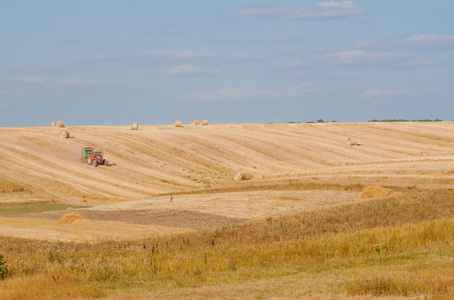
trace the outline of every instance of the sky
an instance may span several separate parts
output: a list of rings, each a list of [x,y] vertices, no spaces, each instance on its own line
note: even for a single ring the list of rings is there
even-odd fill
[[[210,124],[307,122],[314,121],[362,122],[376,119],[429,119],[454,120],[454,0],[401,0],[309,1],[231,0],[227,1],[177,0],[160,1],[144,0],[86,0],[70,1],[0,0],[0,127],[48,126],[51,121],[64,120],[68,126],[101,125],[128,125],[133,122],[145,125],[169,125],[178,119],[187,124],[194,120],[207,119]]]

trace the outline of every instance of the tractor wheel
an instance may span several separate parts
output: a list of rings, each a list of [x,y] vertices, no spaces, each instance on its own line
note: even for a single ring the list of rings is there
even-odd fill
[[[92,161],[90,156],[88,159],[88,164],[92,164]]]
[[[98,164],[96,160],[93,161],[93,166],[96,167],[97,167]]]
[[[103,164],[106,165],[107,165],[107,160],[104,159]]]

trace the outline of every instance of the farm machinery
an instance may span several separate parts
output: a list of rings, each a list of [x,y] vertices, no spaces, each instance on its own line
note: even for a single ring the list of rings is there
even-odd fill
[[[95,150],[93,148],[89,147],[86,147],[82,148],[81,158],[82,162],[86,162],[89,164],[91,164],[96,167],[99,165],[107,165],[107,160],[104,159],[101,151]]]

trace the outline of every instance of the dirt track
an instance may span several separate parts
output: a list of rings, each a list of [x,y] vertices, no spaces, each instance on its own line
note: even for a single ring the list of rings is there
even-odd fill
[[[130,210],[139,209],[169,211],[168,195],[177,194],[188,201],[176,209],[231,218],[259,218],[274,214],[280,209],[285,213],[296,210],[315,209],[359,199],[355,195],[338,192],[319,196],[313,191],[309,196],[296,191],[264,192],[270,187],[293,180],[321,183],[384,185],[407,187],[451,187],[454,182],[454,122],[411,123],[342,123],[218,125],[199,126],[183,125],[182,129],[171,126],[139,126],[139,131],[132,131],[129,126],[113,127],[66,127],[72,137],[64,140],[57,135],[61,129],[56,127],[0,128],[0,178],[26,187],[27,194],[1,194],[0,201],[51,200],[80,205],[84,196],[98,210]],[[104,151],[109,166],[93,167],[80,161],[80,151],[85,145]],[[252,185],[262,186],[254,193],[220,193],[215,192],[227,188],[240,188]],[[233,176],[241,169],[252,179],[235,183]],[[347,137],[355,137],[359,146],[347,146]],[[196,191],[205,191],[204,195],[189,194]]]

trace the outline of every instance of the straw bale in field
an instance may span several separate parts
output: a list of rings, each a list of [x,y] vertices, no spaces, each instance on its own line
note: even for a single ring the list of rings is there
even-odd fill
[[[199,125],[199,121],[197,120],[192,120],[191,123],[191,125]]]
[[[181,120],[178,120],[174,121],[175,128],[176,127],[182,127],[182,123]]]
[[[138,130],[138,123],[131,123],[131,130]]]
[[[354,146],[358,145],[356,140],[357,139],[353,137],[349,137],[348,140],[348,145],[350,146]]]
[[[367,187],[363,190],[361,196],[359,197],[363,199],[366,198],[380,198],[394,195],[394,192],[390,189],[379,187],[374,186],[370,186],[368,187]]]
[[[70,137],[70,133],[66,130],[61,130],[59,133],[60,138],[66,139]]]
[[[55,127],[56,126],[56,122],[50,122],[50,126]]]
[[[246,173],[243,171],[238,172],[234,177],[234,180],[239,181],[248,179],[247,178]]]
[[[65,122],[63,121],[57,121],[57,127],[66,127]]]
[[[64,215],[63,215],[58,222],[60,224],[75,224],[82,223],[86,222],[86,218],[82,214],[76,213],[68,213]]]
[[[208,125],[208,123],[207,119],[201,119],[200,121],[200,125],[204,126]]]

